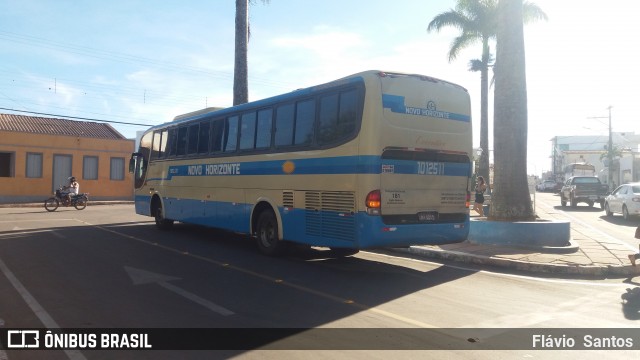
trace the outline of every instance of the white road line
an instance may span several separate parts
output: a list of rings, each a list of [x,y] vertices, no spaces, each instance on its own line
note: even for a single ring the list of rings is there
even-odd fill
[[[51,329],[56,329],[60,327],[49,314],[40,304],[35,298],[17,278],[13,273],[0,258],[0,269],[5,276],[9,281],[25,302],[46,328]],[[69,359],[76,360],[87,360],[80,351],[74,350],[64,350]]]
[[[0,238],[4,237],[9,238],[14,237],[17,235],[27,235],[45,233],[53,233],[56,231],[49,229],[44,229],[42,230],[28,230],[16,232],[1,234],[0,233]],[[52,235],[58,236],[58,237],[63,235],[58,234],[54,234]]]

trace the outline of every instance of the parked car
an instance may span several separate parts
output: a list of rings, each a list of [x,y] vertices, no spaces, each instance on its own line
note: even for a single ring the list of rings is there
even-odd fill
[[[614,213],[621,213],[626,221],[632,216],[640,216],[640,182],[624,184],[615,189],[611,194],[606,197],[605,202],[605,211],[607,216],[613,216]]]
[[[552,180],[545,180],[540,184],[538,186],[538,190],[544,192],[551,192],[555,190],[556,186],[556,181]]]

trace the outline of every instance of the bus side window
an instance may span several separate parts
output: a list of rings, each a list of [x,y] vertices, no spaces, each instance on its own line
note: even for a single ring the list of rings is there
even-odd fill
[[[159,148],[158,158],[162,159],[166,157],[167,155],[167,146],[168,136],[168,132],[166,129],[162,131],[161,140]]]
[[[340,110],[338,119],[336,132],[339,139],[347,138],[352,135],[355,130],[357,121],[358,107],[358,99],[357,92],[356,89],[340,93]]]
[[[153,134],[153,138],[152,149],[150,159],[151,161],[160,158],[160,150],[162,134],[160,131],[155,131]]]
[[[277,147],[282,146],[289,146],[293,144],[294,116],[294,104],[288,104],[277,107],[276,115],[276,123],[275,144]]]
[[[295,132],[294,141],[294,145],[309,145],[313,143],[315,118],[315,99],[311,99],[298,102],[296,108]]]
[[[337,132],[338,116],[338,103],[339,97],[337,93],[320,98],[319,122],[318,135],[318,141],[320,145],[328,143],[334,142],[338,136]]]
[[[199,128],[199,124],[193,124],[188,127],[188,137],[187,150],[187,154],[193,154],[197,153],[198,148]]]
[[[256,142],[255,149],[266,149],[271,147],[272,135],[272,109],[271,108],[258,111],[257,127]]]
[[[198,138],[198,147],[197,152],[200,154],[207,153],[209,150],[209,142],[210,134],[209,136],[210,128],[210,121],[205,121],[200,123],[200,126]]]
[[[224,141],[224,152],[232,152],[236,151],[237,147],[238,137],[238,128],[239,116],[232,116],[227,119],[225,128]]]
[[[187,126],[183,126],[178,129],[177,142],[177,148],[176,155],[179,156],[185,155],[186,151],[187,139],[187,134],[188,128]]]
[[[253,112],[242,114],[241,122],[240,143],[240,150],[249,150],[254,149],[255,145],[256,123],[256,114],[257,113]]]
[[[169,130],[169,139],[167,146],[169,150],[169,152],[168,156],[172,157],[176,156],[177,152],[177,134],[178,132],[176,128],[173,128]]]
[[[221,152],[222,150],[224,131],[225,120],[214,120],[212,125],[211,134],[211,147],[210,151],[213,153]]]

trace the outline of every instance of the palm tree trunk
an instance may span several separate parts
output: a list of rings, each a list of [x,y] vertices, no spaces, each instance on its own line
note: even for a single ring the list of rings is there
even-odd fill
[[[522,0],[499,0],[500,19],[497,31],[497,41],[495,71],[494,116],[494,188],[489,215],[489,220],[518,221],[535,219],[527,182],[527,130],[528,126],[524,42],[522,8]]]
[[[233,96],[233,106],[248,102],[248,0],[236,0],[235,35],[235,50],[234,73]]]
[[[483,38],[483,49],[481,75],[481,107],[480,130],[480,147],[483,151],[480,155],[480,161],[478,170],[479,174],[484,178],[488,186],[490,186],[492,182],[489,176],[489,165],[490,163],[489,158],[488,133],[488,96],[489,92],[488,79],[488,67],[490,52],[488,42],[488,37]]]

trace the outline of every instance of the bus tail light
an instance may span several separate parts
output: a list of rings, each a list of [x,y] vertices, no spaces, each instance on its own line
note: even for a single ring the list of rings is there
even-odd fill
[[[370,192],[369,192],[366,198],[366,200],[367,214],[372,215],[380,215],[381,201],[381,194],[380,190],[374,190]]]
[[[466,194],[466,200],[465,205],[467,209],[470,209],[470,205],[471,195],[470,191],[467,191]]]

